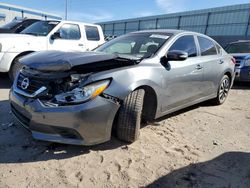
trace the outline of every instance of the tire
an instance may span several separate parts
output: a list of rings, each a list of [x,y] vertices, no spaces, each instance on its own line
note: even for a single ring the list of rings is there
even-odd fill
[[[141,124],[141,117],[145,92],[143,89],[138,89],[129,94],[125,99],[122,105],[119,110],[116,128],[117,136],[120,140],[131,143],[137,140],[139,136],[139,131]]]
[[[9,71],[9,77],[12,82],[14,81],[18,73],[22,68],[23,66],[19,61],[19,59],[22,57],[19,57],[15,59],[14,60]]]
[[[226,75],[224,75],[220,82],[220,83],[217,93],[217,97],[212,100],[213,103],[217,105],[220,105],[224,103],[228,95],[230,89],[230,85],[231,85],[229,77]]]

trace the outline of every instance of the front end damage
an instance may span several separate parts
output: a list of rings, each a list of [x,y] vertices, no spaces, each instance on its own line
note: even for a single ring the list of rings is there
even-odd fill
[[[92,82],[89,78],[93,73],[88,71],[82,67],[78,69],[74,67],[63,71],[42,71],[38,69],[31,68],[27,65],[19,74],[14,83],[10,93],[11,108],[14,115],[21,124],[32,132],[32,136],[36,139],[61,143],[81,145],[91,145],[101,143],[110,140],[112,127],[115,116],[120,106],[120,100],[112,95],[105,94],[105,89],[110,86],[112,82],[112,78],[108,78]],[[76,70],[86,70],[84,71],[78,71]]]

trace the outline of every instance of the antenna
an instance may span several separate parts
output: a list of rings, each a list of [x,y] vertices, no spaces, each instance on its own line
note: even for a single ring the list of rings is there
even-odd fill
[[[65,0],[65,5],[66,3],[65,10],[65,20],[67,20],[68,14],[67,16],[68,12],[68,0]]]

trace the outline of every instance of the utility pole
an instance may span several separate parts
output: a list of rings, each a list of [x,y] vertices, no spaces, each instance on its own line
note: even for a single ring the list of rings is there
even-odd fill
[[[65,0],[65,6],[66,4],[65,9],[65,20],[67,20],[68,8],[68,0]]]

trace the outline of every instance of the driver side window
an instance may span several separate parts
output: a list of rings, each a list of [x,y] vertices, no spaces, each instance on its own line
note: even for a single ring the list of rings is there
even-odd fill
[[[187,36],[183,36],[177,39],[174,43],[169,49],[168,51],[171,51],[176,50],[183,51],[188,53],[188,57],[193,57],[197,56],[197,50],[196,45],[194,40],[194,36],[190,35],[185,35]]]
[[[59,30],[61,39],[72,40],[79,40],[81,37],[79,26],[75,24],[64,24]]]

